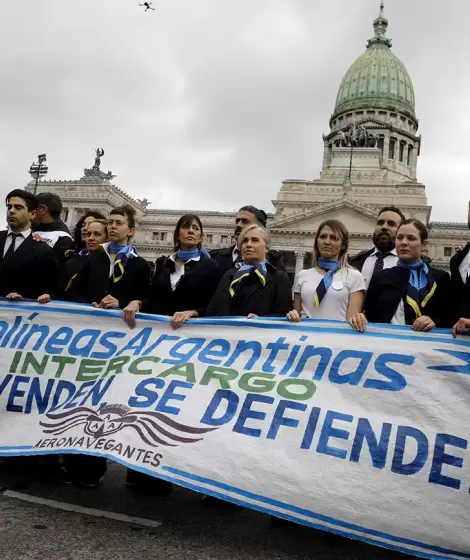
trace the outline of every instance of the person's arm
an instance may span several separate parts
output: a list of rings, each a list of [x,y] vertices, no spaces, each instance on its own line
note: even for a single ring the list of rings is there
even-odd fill
[[[197,314],[198,317],[202,317],[206,316],[207,307],[215,293],[219,284],[221,278],[219,266],[214,262],[214,264],[208,272],[203,278],[201,287],[203,295],[201,298],[198,298],[197,306],[194,310]]]
[[[357,291],[349,295],[348,307],[347,312],[347,319],[349,322],[351,318],[357,314],[362,313],[364,309],[364,291]]]
[[[54,258],[56,262],[61,267],[65,258],[65,253],[70,250],[74,250],[74,243],[72,238],[68,236],[63,236],[58,239],[54,245],[53,250]]]

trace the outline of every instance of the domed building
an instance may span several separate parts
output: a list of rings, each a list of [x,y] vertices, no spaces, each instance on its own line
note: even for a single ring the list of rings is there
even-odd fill
[[[367,42],[365,52],[355,60],[342,79],[336,98],[335,106],[329,122],[330,130],[323,138],[324,150],[321,178],[312,181],[298,180],[285,180],[274,203],[276,211],[272,232],[277,249],[286,249],[285,258],[296,272],[309,263],[315,230],[324,219],[340,219],[350,231],[350,254],[372,247],[372,234],[378,212],[383,206],[392,205],[399,207],[407,217],[415,217],[430,225],[430,240],[428,252],[435,266],[446,268],[455,246],[469,235],[465,224],[430,224],[431,207],[428,203],[424,185],[417,179],[417,166],[421,142],[415,110],[415,97],[412,81],[404,65],[391,50],[392,42],[387,35],[388,23],[382,2],[379,15],[373,23],[374,35]]]
[[[409,217],[415,217],[430,225],[429,255],[435,266],[446,268],[455,249],[470,237],[466,224],[444,223],[430,223],[431,208],[428,204],[424,185],[417,179],[417,166],[421,142],[415,110],[415,97],[412,81],[404,65],[391,50],[392,43],[387,35],[388,23],[381,3],[380,12],[373,24],[373,37],[367,41],[365,52],[352,64],[342,79],[329,123],[329,132],[323,136],[324,151],[320,178],[313,180],[284,180],[275,201],[275,214],[269,217],[273,248],[282,251],[286,267],[291,275],[310,264],[315,232],[322,221],[329,218],[341,220],[350,231],[350,254],[372,247],[372,235],[379,209],[387,205],[396,205]],[[106,214],[113,208],[125,203],[135,206],[138,226],[134,243],[142,255],[150,261],[172,251],[173,230],[177,220],[187,210],[165,210],[149,209],[146,200],[135,200],[112,183],[113,174],[101,172],[98,159],[92,169],[86,169],[83,178],[72,181],[39,181],[38,192],[49,191],[61,196],[64,206],[64,219],[71,228],[85,212],[94,209]],[[234,213],[197,210],[205,226],[207,249],[228,246],[232,243]],[[243,199],[240,206],[251,202]],[[27,188],[34,189],[32,182]]]

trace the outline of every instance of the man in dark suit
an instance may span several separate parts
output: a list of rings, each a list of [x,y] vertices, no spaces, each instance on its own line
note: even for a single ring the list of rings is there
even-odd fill
[[[55,260],[59,263],[64,259],[65,252],[74,248],[74,243],[67,226],[60,218],[62,211],[62,202],[59,196],[52,193],[46,193],[37,194],[38,207],[32,221],[33,235],[38,239],[45,241],[53,250]]]
[[[450,261],[450,269],[453,301],[454,303],[453,315],[455,323],[453,330],[454,336],[458,333],[466,333],[470,332],[470,241],[462,249],[458,250],[452,257]],[[470,230],[470,204],[469,202],[468,215],[468,225]]]
[[[267,216],[265,212],[253,206],[243,206],[238,212],[235,220],[234,237],[235,243],[227,248],[217,249],[210,252],[211,257],[218,264],[221,275],[225,274],[229,270],[235,267],[243,261],[241,254],[237,246],[238,235],[248,226],[254,224],[259,225],[266,229],[267,220]],[[270,250],[268,254],[268,262],[277,269],[285,272],[285,268],[282,262],[281,253],[275,250]]]
[[[373,235],[374,248],[358,253],[350,258],[350,264],[357,269],[362,272],[367,288],[372,277],[376,272],[396,266],[397,260],[395,245],[395,241],[397,230],[401,223],[405,218],[402,212],[397,208],[393,206],[389,206],[381,209],[379,213]]]
[[[8,229],[0,232],[0,296],[12,299],[37,299],[44,295],[53,293],[56,289],[57,269],[53,256],[52,249],[45,243],[32,239],[31,224],[38,206],[37,197],[19,188],[7,194],[6,200]]]

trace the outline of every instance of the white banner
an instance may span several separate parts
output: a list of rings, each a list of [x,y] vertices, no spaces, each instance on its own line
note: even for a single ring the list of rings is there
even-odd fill
[[[74,304],[19,302],[0,301],[0,455],[30,455],[54,453],[83,453],[107,457],[132,468],[207,494],[319,529],[426,558],[470,558],[470,460],[468,447],[470,394],[470,340],[464,336],[454,340],[448,331],[414,333],[406,327],[369,326],[366,333],[357,333],[342,323],[311,321],[291,324],[279,319],[200,319],[172,332],[168,317],[140,316],[135,330],[128,330],[117,311],[100,310]]]

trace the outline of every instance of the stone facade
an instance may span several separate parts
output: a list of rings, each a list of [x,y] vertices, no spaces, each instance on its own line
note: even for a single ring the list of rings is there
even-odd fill
[[[350,254],[372,247],[372,234],[379,209],[387,205],[398,206],[407,217],[415,217],[428,224],[430,232],[428,255],[437,267],[446,269],[455,248],[470,239],[467,224],[430,222],[431,211],[424,185],[417,180],[417,171],[421,142],[418,132],[418,121],[414,112],[414,94],[411,81],[403,65],[390,50],[391,42],[385,35],[388,24],[382,9],[374,24],[375,36],[367,44],[367,51],[357,59],[343,78],[337,98],[335,109],[329,121],[330,130],[323,138],[324,151],[321,177],[312,181],[302,180],[284,180],[273,204],[276,212],[269,216],[273,247],[282,252],[286,267],[291,276],[310,263],[315,231],[324,219],[337,219],[343,222],[350,233]],[[71,229],[86,211],[97,210],[108,216],[111,209],[129,203],[137,212],[137,228],[134,243],[141,255],[150,261],[172,252],[174,227],[179,217],[190,210],[149,210],[147,201],[135,200],[112,183],[114,176],[109,172],[105,174],[99,167],[102,153],[98,153],[93,169],[86,169],[83,178],[73,181],[39,181],[38,191],[56,192],[61,198],[64,206],[63,219]],[[231,245],[235,213],[198,210],[205,232],[205,248],[210,249]],[[240,200],[240,206],[250,204],[250,200]],[[360,140],[358,130],[366,137]],[[32,190],[32,182],[26,188]]]

